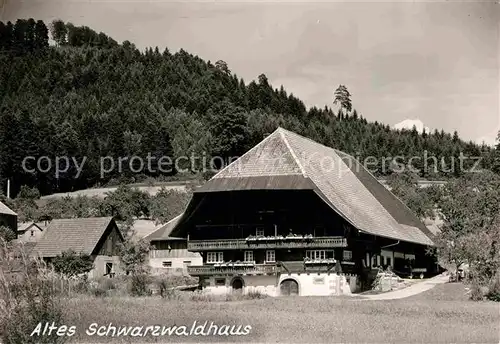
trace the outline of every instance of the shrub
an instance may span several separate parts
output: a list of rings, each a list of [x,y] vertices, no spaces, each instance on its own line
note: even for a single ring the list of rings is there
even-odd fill
[[[481,287],[477,283],[473,283],[471,286],[470,293],[470,298],[475,301],[480,301],[484,299],[483,291]]]
[[[226,294],[225,299],[225,301],[231,302],[232,301],[239,301],[248,300],[263,299],[268,297],[267,295],[262,293],[256,290],[252,290],[247,293],[243,294],[236,294],[230,293]]]
[[[100,279],[92,281],[89,285],[87,292],[94,296],[99,297],[103,297],[108,296],[111,292],[116,290],[117,288],[118,290],[117,281],[114,279],[105,277]]]
[[[182,298],[182,294],[178,290],[172,289],[164,289],[162,292],[160,289],[161,297],[166,299],[169,300],[181,300]]]
[[[124,269],[127,274],[131,273],[134,274],[145,274],[149,269],[147,262],[149,257],[149,253],[152,248],[149,242],[142,239],[136,242],[129,240],[119,245],[120,260],[123,265]]]
[[[130,292],[132,296],[143,296],[150,295],[150,291],[148,287],[150,283],[150,276],[146,274],[133,274],[130,278]]]
[[[210,302],[214,300],[213,296],[207,293],[205,293],[202,291],[195,291],[191,293],[190,298],[191,301],[204,302]]]
[[[253,291],[253,290],[244,295],[246,299],[262,299],[267,298],[267,295],[262,293],[259,291]]]
[[[93,261],[89,255],[83,254],[77,254],[75,251],[69,250],[54,258],[52,265],[53,265],[55,271],[64,275],[70,277],[76,276],[88,273],[92,270],[94,266]]]
[[[55,334],[43,336],[30,335],[39,323],[53,322],[59,325],[64,324],[62,308],[53,284],[56,275],[50,270],[41,261],[30,259],[14,245],[9,245],[4,241],[0,241],[0,263],[2,267],[0,271],[0,294],[2,302],[0,304],[0,326],[2,343],[6,344],[29,343],[64,343],[68,337],[59,337]],[[5,269],[7,261],[12,261],[13,256],[17,264],[16,271]]]
[[[500,273],[497,273],[490,283],[488,293],[487,292],[486,296],[488,299],[493,301],[500,302]]]
[[[16,239],[16,235],[13,230],[5,226],[0,226],[0,238],[4,240],[9,242],[15,239]]]

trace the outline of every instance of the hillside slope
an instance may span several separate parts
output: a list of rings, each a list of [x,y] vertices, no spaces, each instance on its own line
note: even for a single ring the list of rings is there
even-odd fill
[[[396,131],[380,123],[369,123],[355,110],[348,115],[336,114],[328,107],[307,109],[301,100],[285,91],[283,85],[278,89],[271,85],[264,74],[247,84],[229,69],[224,61],[210,62],[181,50],[176,53],[156,48],[140,52],[128,41],[119,44],[103,33],[98,34],[89,28],[59,22],[59,31],[52,32],[58,47],[49,47],[47,28],[43,22],[32,20],[0,25],[0,136],[0,183],[4,191],[6,179],[11,179],[13,195],[24,184],[37,187],[43,194],[83,189],[123,176],[142,175],[148,176],[173,175],[178,172],[207,173],[211,156],[226,161],[243,153],[280,126],[361,158],[372,156],[378,159],[373,172],[381,177],[392,172],[380,158],[400,156],[409,157],[428,155],[444,158],[447,166],[454,166],[461,151],[465,156],[483,156],[482,167],[492,168],[493,152],[488,148],[460,140],[457,133],[453,135],[444,132],[420,133],[415,130]],[[425,172],[423,162],[417,162],[421,177],[432,179],[456,176],[461,171]],[[157,159],[166,156],[174,160],[180,157],[196,157],[194,164],[185,159],[176,166],[161,169]],[[135,156],[145,160],[148,155],[155,159],[149,168],[128,160],[118,169],[118,158]],[[68,163],[59,160],[60,172],[56,173],[56,157],[68,157]],[[37,168],[38,158],[47,157]],[[31,158],[23,169],[23,163],[25,157]],[[103,158],[107,164],[103,171]],[[80,172],[78,166],[85,162]],[[214,167],[221,167],[220,160]]]

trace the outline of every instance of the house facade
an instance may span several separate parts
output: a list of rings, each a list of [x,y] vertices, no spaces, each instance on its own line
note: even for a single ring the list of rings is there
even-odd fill
[[[94,218],[78,218],[53,220],[46,229],[44,234],[36,245],[32,250],[32,254],[42,258],[49,263],[57,256],[70,250],[79,253],[89,255],[93,261],[94,265],[93,269],[89,272],[89,277],[94,278],[99,278],[105,276],[112,277],[116,274],[121,272],[119,254],[119,244],[124,242],[124,238],[112,217],[98,217]]]
[[[187,238],[170,237],[171,232],[178,222],[182,214],[168,222],[155,231],[144,238],[144,239],[150,243],[153,247],[149,255],[149,264],[154,274],[169,274],[184,275],[188,273],[188,267],[192,265],[197,266],[201,265],[203,261],[200,253],[187,251]]]
[[[44,225],[33,222],[23,222],[19,224],[17,232],[17,240],[24,243],[33,242],[38,242],[44,233]]]
[[[259,144],[221,171],[195,192],[192,199],[170,233],[171,237],[186,238],[188,251],[200,253],[203,264],[188,266],[189,275],[200,277],[203,288],[212,293],[245,292],[258,291],[272,296],[287,295],[341,295],[367,289],[379,268],[391,268],[395,273],[433,275],[437,267],[435,260],[426,254],[426,249],[433,244],[433,235],[419,219],[356,160],[352,156],[322,145],[280,127]]]

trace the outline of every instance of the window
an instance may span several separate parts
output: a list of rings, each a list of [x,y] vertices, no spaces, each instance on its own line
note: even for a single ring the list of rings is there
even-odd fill
[[[244,261],[247,262],[253,262],[254,260],[254,258],[253,251],[244,251]]]
[[[112,272],[113,268],[113,264],[111,263],[106,263],[105,268],[105,276],[111,276],[113,271]]]
[[[346,261],[351,261],[352,259],[352,251],[348,250],[344,250],[343,253],[343,260]]]
[[[264,236],[264,228],[262,227],[257,227],[256,232],[256,236]]]
[[[34,230],[31,230],[31,236],[34,236]]]
[[[391,257],[386,257],[386,263],[389,267],[390,266],[392,262],[391,261]]]
[[[223,262],[223,252],[208,252],[207,255],[207,263],[219,263]]]
[[[183,264],[188,266],[191,265],[191,261],[183,261]]]
[[[163,261],[162,264],[163,267],[172,267],[172,262],[170,261]]]
[[[275,250],[267,250],[266,253],[266,262],[275,262],[276,260],[275,254]]]
[[[225,282],[226,282],[225,278],[216,278],[215,281],[215,285],[218,286],[225,286]]]
[[[309,250],[307,251],[306,252],[306,257],[313,260],[326,259],[326,251],[324,250]]]

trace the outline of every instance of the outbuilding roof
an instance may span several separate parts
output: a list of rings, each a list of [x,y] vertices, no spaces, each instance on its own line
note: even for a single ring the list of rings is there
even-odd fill
[[[72,250],[78,253],[87,254],[91,254],[111,224],[116,225],[112,217],[94,217],[92,218],[79,218],[61,219],[53,220],[46,229],[45,233],[37,244],[34,250],[40,257],[55,257],[68,250]]]
[[[17,216],[17,214],[4,204],[5,203],[0,202],[0,214],[10,215]]]

